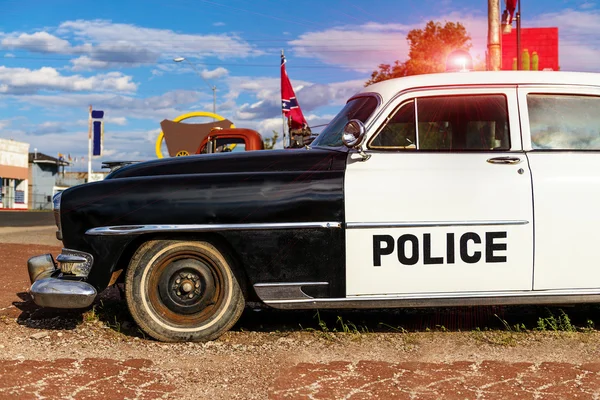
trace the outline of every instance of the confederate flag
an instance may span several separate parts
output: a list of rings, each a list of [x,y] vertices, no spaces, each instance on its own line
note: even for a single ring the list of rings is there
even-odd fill
[[[301,129],[307,126],[307,124],[299,105],[285,68],[285,64],[286,60],[283,54],[281,56],[281,86],[282,108],[282,113],[290,120],[291,129]]]

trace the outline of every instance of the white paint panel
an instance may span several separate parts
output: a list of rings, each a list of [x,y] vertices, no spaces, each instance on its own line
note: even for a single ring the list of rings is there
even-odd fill
[[[474,221],[501,220],[532,220],[532,204],[531,183],[526,156],[522,153],[421,153],[413,152],[395,153],[371,152],[372,158],[364,162],[357,161],[361,157],[355,153],[349,156],[345,182],[345,209],[347,222]],[[486,160],[497,157],[519,157],[521,162],[515,165],[490,164]],[[518,169],[523,169],[523,174],[519,174]]]
[[[430,90],[408,93],[395,99],[370,125],[367,135],[369,139],[397,105],[411,98],[436,95],[483,94],[504,94],[507,98],[511,144],[511,152],[422,152],[409,150],[393,152],[366,150],[371,158],[363,162],[357,153],[350,153],[345,177],[345,214],[347,223],[405,223],[436,222],[452,225],[447,227],[409,228],[379,228],[347,230],[346,263],[347,296],[446,292],[532,290],[533,268],[533,218],[531,177],[526,157],[522,150],[515,88],[465,89]],[[455,241],[466,232],[476,232],[484,239],[486,232],[507,231],[507,260],[503,263],[487,263],[483,260],[475,264],[460,262],[460,246],[456,245],[455,264],[425,265],[422,259],[415,265],[401,265],[395,254],[379,267],[374,266],[373,253],[373,236],[382,234],[391,235],[396,239],[405,232],[420,237],[421,252],[424,233],[431,233],[433,255],[444,254],[446,244],[444,238],[447,233],[455,233]],[[528,221],[524,225],[476,226],[480,221]],[[516,164],[491,164],[488,158],[515,157],[521,160]],[[472,222],[471,228],[463,225]]]
[[[534,195],[534,229],[535,235],[534,290],[600,288],[600,254],[598,250],[597,230],[600,225],[600,152],[582,151],[556,151],[528,151],[527,155],[531,169]],[[600,96],[600,89],[592,87],[533,85],[528,85],[519,89],[518,94],[523,136],[523,145],[526,150],[531,150],[529,117],[527,105],[527,93]]]
[[[600,224],[600,152],[552,152],[542,153],[530,152],[528,156],[532,170],[534,189],[535,219],[535,239],[534,290],[552,289],[576,289],[600,287],[600,256],[598,228]]]
[[[367,229],[347,229],[347,295],[467,291],[532,290],[533,238],[531,181],[525,155],[518,155],[523,161],[516,165],[499,165],[486,162],[493,155],[481,153],[463,154],[414,153],[407,154],[392,153],[374,154],[367,162],[354,162],[348,166],[345,185],[347,223],[360,222],[425,222],[456,223],[453,227]],[[508,233],[507,240],[510,256],[503,265],[490,265],[483,262],[472,265],[459,264],[459,251],[457,246],[456,263],[452,265],[430,266],[418,265],[406,267],[396,262],[380,267],[373,266],[373,235],[388,234],[395,238],[404,233],[411,233],[422,239],[422,233],[432,233],[432,247],[435,235],[438,246],[445,245],[445,233],[454,231],[456,239],[465,232],[476,232],[485,238],[485,232],[504,231]],[[475,223],[480,221],[528,221],[524,225],[464,227],[458,223]],[[515,157],[514,153],[493,153],[495,157],[510,156]],[[431,254],[445,253],[443,249],[435,248]]]
[[[346,234],[350,269],[347,273],[347,295],[405,294],[416,293],[463,292],[510,290],[531,290],[531,256],[520,244],[532,242],[530,227],[515,225],[499,226],[426,227],[416,228],[349,229]],[[402,265],[398,259],[397,239],[404,234],[414,234],[419,240],[418,252],[419,260],[415,265]],[[373,235],[391,235],[397,243],[393,254],[381,256],[381,266],[375,267],[373,257]],[[478,263],[466,263],[461,259],[460,239],[463,234],[469,232],[476,233],[481,239],[481,244],[477,244],[470,240],[467,246],[469,256],[480,254],[481,258]],[[493,240],[494,245],[506,244],[506,250],[486,251],[486,232],[506,232],[506,238]],[[438,262],[442,259],[444,264],[424,264],[425,253],[423,234],[430,234],[431,244],[430,256]],[[447,233],[454,233],[453,250],[453,263],[449,263],[447,240]],[[486,257],[491,255],[497,257],[506,257],[506,262],[486,262]],[[405,255],[412,258],[411,246],[406,246]]]

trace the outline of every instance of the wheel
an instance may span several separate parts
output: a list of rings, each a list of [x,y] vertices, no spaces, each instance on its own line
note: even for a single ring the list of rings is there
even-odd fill
[[[227,258],[214,246],[207,242],[164,240],[153,240],[145,243],[138,249],[130,261],[125,280],[125,290],[128,307],[136,323],[149,335],[158,340],[165,341],[207,341],[215,339],[231,328],[242,314],[245,304],[244,296]]]

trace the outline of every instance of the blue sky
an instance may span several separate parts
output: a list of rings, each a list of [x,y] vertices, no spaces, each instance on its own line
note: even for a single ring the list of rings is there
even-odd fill
[[[423,27],[428,20],[462,22],[472,37],[472,56],[484,58],[487,33],[487,1],[436,1],[340,0],[283,2],[276,0],[183,0],[134,2],[125,0],[96,2],[64,0],[0,0],[0,136],[30,143],[32,148],[52,156],[60,152],[76,157],[87,156],[87,112],[89,104],[105,111],[105,154],[93,164],[97,171],[101,161],[154,159],[154,144],[163,118],[172,119],[187,111],[212,111],[212,85],[217,86],[217,113],[233,121],[237,126],[255,129],[268,138],[274,130],[281,131],[279,67],[281,49],[286,53],[287,70],[306,118],[311,126],[327,123],[349,97],[360,89],[377,65],[405,59],[407,54],[406,35],[410,29]],[[600,9],[594,1],[527,1],[522,4],[524,27],[557,26],[559,30],[561,69],[600,72]],[[185,57],[204,78],[200,77],[188,63],[174,63],[174,57]],[[189,122],[205,122],[209,120],[197,119]],[[84,164],[74,167],[85,170]]]

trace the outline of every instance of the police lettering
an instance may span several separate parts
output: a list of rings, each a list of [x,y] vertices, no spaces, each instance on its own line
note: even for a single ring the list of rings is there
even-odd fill
[[[424,233],[422,240],[422,246],[420,246],[419,238],[412,234],[403,234],[396,240],[390,235],[373,235],[373,266],[381,266],[382,257],[391,255],[396,251],[398,261],[404,265],[416,265],[422,257],[424,265],[445,264],[454,264],[456,259],[455,250],[455,233],[446,233],[446,254],[432,255],[432,239],[430,233]],[[481,248],[482,240],[478,233],[468,232],[461,235],[459,239],[459,256],[463,263],[472,264],[480,262],[484,254]],[[485,232],[485,263],[503,263],[507,261],[507,244],[498,241],[507,238],[507,232],[502,231],[498,232]]]

